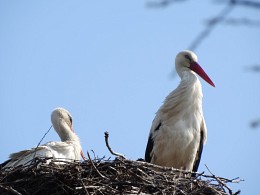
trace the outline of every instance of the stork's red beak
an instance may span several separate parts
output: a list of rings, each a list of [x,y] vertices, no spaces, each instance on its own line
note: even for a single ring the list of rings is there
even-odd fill
[[[207,82],[214,87],[215,87],[214,83],[212,81],[209,77],[197,62],[192,62],[190,65],[190,69],[194,71],[196,73]]]

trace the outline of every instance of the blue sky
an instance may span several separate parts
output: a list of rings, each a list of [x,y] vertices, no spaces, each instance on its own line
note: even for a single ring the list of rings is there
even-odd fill
[[[56,107],[63,107],[69,110],[73,116],[75,132],[80,136],[84,152],[94,150],[97,156],[110,156],[105,146],[103,131],[109,131],[111,148],[131,159],[143,157],[152,120],[164,99],[179,84],[179,78],[173,73],[175,55],[180,51],[187,48],[204,28],[205,21],[216,15],[224,8],[224,4],[201,0],[176,3],[168,7],[155,9],[146,7],[147,1],[83,1],[0,1],[0,58],[1,120],[2,136],[0,156],[1,162],[7,159],[10,153],[36,146],[39,141],[51,125],[50,118],[51,111]],[[201,65],[216,85],[215,89],[201,79],[204,94],[203,105],[204,114],[208,129],[208,139],[204,149],[199,171],[206,171],[205,163],[216,175],[229,178],[241,177],[246,181],[230,186],[234,189],[241,189],[243,194],[256,194],[258,182],[260,158],[258,151],[260,147],[260,128],[252,130],[249,125],[251,121],[260,117],[259,103],[260,95],[259,89],[260,75],[246,70],[248,66],[258,64],[260,60],[260,27],[232,26],[223,24],[216,27],[210,35],[196,50]],[[238,6],[228,16],[235,18],[250,18],[255,20],[260,18],[260,11]],[[43,143],[59,139],[53,130],[43,139]]]

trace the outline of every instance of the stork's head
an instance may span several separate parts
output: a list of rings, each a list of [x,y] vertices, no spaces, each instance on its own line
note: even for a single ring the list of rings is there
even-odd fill
[[[215,87],[214,83],[211,80],[198,63],[198,59],[196,55],[196,54],[191,51],[187,50],[184,50],[177,54],[175,61],[176,69],[177,73],[181,76],[183,71],[191,70],[195,72],[196,73],[207,82],[214,87]]]
[[[57,108],[55,109],[54,109],[51,115],[51,120],[54,128],[59,135],[62,141],[78,141],[79,143],[79,139],[77,136],[74,132],[72,122],[72,118],[70,114],[66,109],[62,108]],[[82,151],[81,150],[81,155],[84,160],[85,160],[85,157]]]
[[[55,109],[54,109],[51,115],[51,120],[54,128],[57,132],[60,136],[60,134],[64,134],[66,130],[67,131],[69,130],[73,132],[74,132],[72,124],[72,118],[70,114],[66,109],[62,108],[57,108]]]

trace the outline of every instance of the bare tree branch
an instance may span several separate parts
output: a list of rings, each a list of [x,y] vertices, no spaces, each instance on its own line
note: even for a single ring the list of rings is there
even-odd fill
[[[162,0],[158,2],[156,1],[151,1],[147,3],[148,8],[149,7],[153,7],[160,8],[169,6],[169,5],[174,3],[177,2],[183,2],[187,0]]]
[[[260,126],[260,119],[259,119],[252,121],[250,124],[251,128],[255,128],[254,129]]]
[[[230,1],[224,0],[218,0],[218,2],[221,2],[228,3],[226,7],[215,17],[214,17],[207,22],[206,25],[205,29],[201,31],[188,48],[193,51],[197,49],[197,48],[210,34],[218,24],[222,23],[234,25],[240,25],[253,26],[260,27],[260,21],[258,20],[252,20],[245,18],[239,18],[241,19],[233,18],[227,18],[228,14],[232,11],[235,6],[246,6],[252,8],[260,8],[260,2],[255,1],[239,0],[228,0]],[[164,7],[168,6],[173,3],[178,2],[183,2],[187,0],[162,0],[157,2],[156,1],[148,2],[147,6],[152,7]]]
[[[206,26],[206,28],[200,33],[199,34],[191,44],[189,48],[189,49],[194,51],[205,38],[209,36],[209,35],[216,26],[218,24],[224,20],[225,18],[232,10],[234,8],[233,3],[231,3],[226,7],[215,17],[210,20]]]
[[[235,25],[243,25],[253,27],[260,27],[260,20],[253,20],[246,18],[228,18],[223,21],[224,24]]]
[[[251,8],[255,8],[259,9],[260,7],[260,2],[254,1],[245,1],[239,0],[241,1],[235,0],[231,1],[233,2],[233,4],[245,6],[247,6]]]
[[[254,65],[248,66],[247,65],[246,70],[254,72],[260,72],[260,64],[256,64]]]
[[[215,1],[223,3],[227,3],[228,2],[235,5],[249,7],[249,8],[260,9],[260,2],[256,1],[244,0],[229,0],[231,1],[223,0],[215,0]],[[177,2],[183,2],[187,0],[162,0],[160,1],[151,1],[147,3],[147,6],[150,7],[165,7]]]

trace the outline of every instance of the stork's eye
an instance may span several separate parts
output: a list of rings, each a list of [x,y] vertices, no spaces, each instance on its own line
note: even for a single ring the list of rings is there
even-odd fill
[[[68,117],[69,115],[69,119],[72,125],[72,118],[69,114]]]
[[[183,56],[191,62],[192,61],[190,56],[186,54],[187,55]]]

